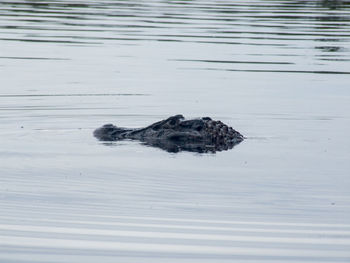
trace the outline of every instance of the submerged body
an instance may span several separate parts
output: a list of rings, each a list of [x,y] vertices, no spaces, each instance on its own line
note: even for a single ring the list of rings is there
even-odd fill
[[[182,115],[176,115],[143,128],[130,129],[117,127],[111,124],[107,124],[99,128],[94,131],[94,136],[103,141],[116,141],[126,139],[139,140],[149,145],[161,148],[170,152],[188,151],[197,152],[213,152],[231,149],[237,144],[243,141],[244,137],[238,132],[220,121],[215,121],[208,117],[197,119],[187,120],[186,121]]]

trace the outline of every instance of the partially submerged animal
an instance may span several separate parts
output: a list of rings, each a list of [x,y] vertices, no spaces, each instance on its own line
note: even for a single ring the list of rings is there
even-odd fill
[[[215,121],[208,117],[196,119],[187,120],[181,115],[176,115],[155,123],[143,128],[123,128],[115,126],[112,124],[107,124],[99,128],[94,131],[94,136],[100,140],[105,141],[115,141],[127,139],[138,140],[146,144],[163,149],[169,152],[187,151],[204,153],[205,152],[213,152],[231,149],[237,144],[243,141],[244,137],[239,132],[228,126],[220,121]]]

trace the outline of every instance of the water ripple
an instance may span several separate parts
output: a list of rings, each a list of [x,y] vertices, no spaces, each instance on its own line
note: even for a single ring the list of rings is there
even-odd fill
[[[350,19],[348,14],[350,7],[346,1],[310,1],[289,3],[285,1],[251,1],[247,3],[243,1],[214,3],[207,1],[197,1],[187,2],[179,1],[163,2],[155,0],[141,3],[137,1],[110,1],[98,2],[90,0],[83,3],[72,3],[68,1],[52,1],[48,2],[26,1],[1,1],[0,6],[0,41],[43,43],[48,43],[68,45],[104,45],[108,42],[119,43],[126,42],[147,41],[225,45],[261,46],[265,57],[273,63],[283,65],[277,61],[280,57],[269,55],[271,48],[275,49],[275,54],[285,48],[292,52],[295,48],[306,50],[313,49],[313,61],[324,60],[320,57],[321,53],[330,53],[334,56],[340,55],[345,60],[340,60],[333,57],[328,57],[329,66],[312,66],[320,69],[302,71],[301,73],[332,74],[349,74],[345,72],[332,70],[331,67],[349,59],[349,51],[344,49],[350,41],[349,29],[350,25]],[[250,71],[256,72],[255,66],[262,63],[252,59]],[[297,64],[291,58],[283,64]],[[269,72],[298,72],[298,70],[285,70]],[[324,45],[319,45],[316,41],[325,41]],[[211,59],[201,61],[211,63]]]

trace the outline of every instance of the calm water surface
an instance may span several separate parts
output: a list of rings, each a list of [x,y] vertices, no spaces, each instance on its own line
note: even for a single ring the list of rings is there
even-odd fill
[[[205,1],[131,1],[93,0],[77,1],[5,0],[0,3],[0,262],[53,262],[350,262],[350,254],[350,7],[350,1]],[[232,126],[248,138],[232,150],[214,154],[170,153],[135,142],[125,141],[105,145],[91,136],[94,129],[106,123],[129,127],[140,127],[180,112],[187,117],[211,116]]]

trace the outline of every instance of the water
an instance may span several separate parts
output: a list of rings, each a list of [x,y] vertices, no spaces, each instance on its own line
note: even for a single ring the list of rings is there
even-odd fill
[[[349,176],[350,122],[350,3],[346,1],[99,1],[29,1],[20,0],[0,2],[0,183],[0,262],[233,262],[350,262],[350,180]],[[211,116],[232,126],[246,136],[247,140],[231,150],[214,154],[170,153],[135,142],[125,141],[104,145],[92,136],[93,130],[106,122],[128,127],[141,127],[179,112],[187,117]]]

